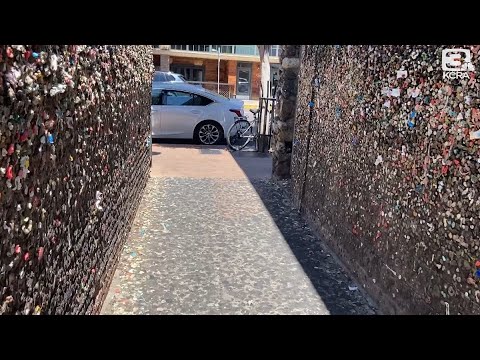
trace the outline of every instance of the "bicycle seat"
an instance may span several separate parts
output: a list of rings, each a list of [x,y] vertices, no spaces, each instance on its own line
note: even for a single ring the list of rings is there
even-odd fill
[[[250,112],[255,115],[259,112],[259,109],[250,109]]]

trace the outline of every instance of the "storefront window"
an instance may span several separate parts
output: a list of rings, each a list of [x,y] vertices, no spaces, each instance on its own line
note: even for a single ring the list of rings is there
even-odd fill
[[[172,72],[177,73],[183,75],[187,82],[188,81],[197,81],[199,82],[204,81],[204,68],[200,66],[187,65],[179,64],[171,64],[170,69]]]

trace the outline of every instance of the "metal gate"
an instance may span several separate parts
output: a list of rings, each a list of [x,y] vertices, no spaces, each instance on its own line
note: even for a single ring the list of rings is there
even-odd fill
[[[264,153],[270,151],[272,131],[272,125],[275,114],[275,108],[276,98],[272,97],[263,97],[259,99],[259,110],[258,114],[259,118],[259,125],[257,143],[257,151]]]

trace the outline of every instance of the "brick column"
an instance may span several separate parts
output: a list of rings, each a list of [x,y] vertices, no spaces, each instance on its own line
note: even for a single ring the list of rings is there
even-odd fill
[[[170,69],[170,56],[168,55],[161,55],[160,58],[160,70],[163,71],[169,71]]]

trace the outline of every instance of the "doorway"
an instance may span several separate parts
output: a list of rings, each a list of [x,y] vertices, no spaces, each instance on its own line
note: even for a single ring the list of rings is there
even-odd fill
[[[251,91],[251,74],[252,70],[251,63],[238,63],[237,67],[237,71],[236,98],[240,99],[244,99],[246,100],[250,99]]]

